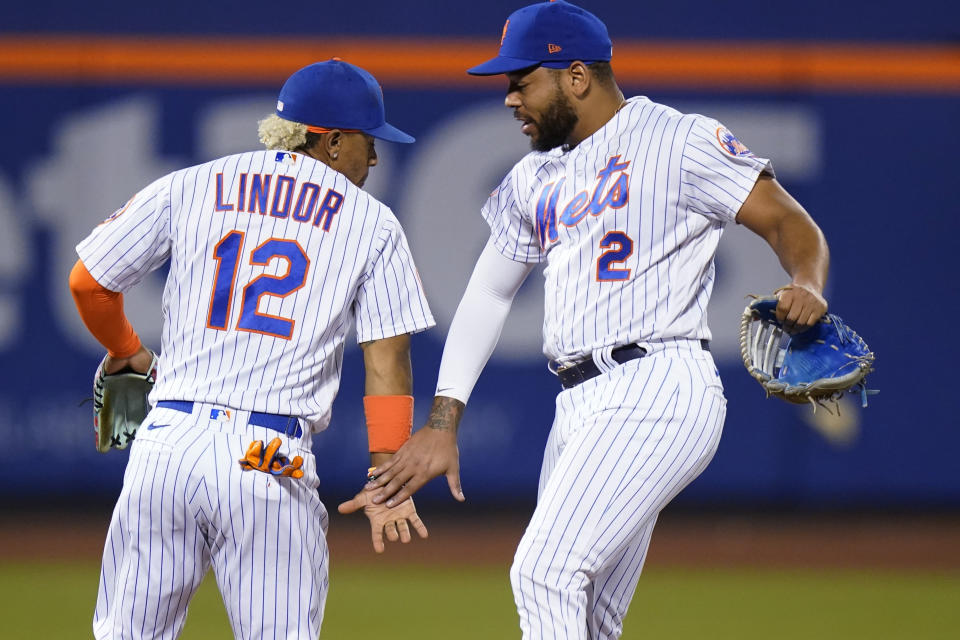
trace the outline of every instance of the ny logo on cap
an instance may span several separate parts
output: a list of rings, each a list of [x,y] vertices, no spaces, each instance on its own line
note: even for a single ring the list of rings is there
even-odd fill
[[[508,18],[504,25],[501,38],[500,46],[502,46],[505,39],[510,22]]]

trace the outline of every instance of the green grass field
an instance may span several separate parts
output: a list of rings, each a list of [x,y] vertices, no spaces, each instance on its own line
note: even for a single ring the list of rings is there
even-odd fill
[[[732,569],[696,571],[655,568],[644,574],[625,624],[624,640],[701,638],[741,640],[880,639],[928,640],[956,638],[960,624],[960,575],[915,572],[826,570],[789,571]],[[336,640],[388,637],[392,640],[482,640],[519,638],[506,567],[471,567],[377,566],[363,565],[334,566],[322,638]],[[98,564],[85,561],[73,563],[5,562],[0,569],[0,595],[5,613],[3,638],[77,639],[91,637],[90,621],[97,588]],[[183,638],[187,640],[228,640],[232,638],[216,586],[209,575],[191,606]]]

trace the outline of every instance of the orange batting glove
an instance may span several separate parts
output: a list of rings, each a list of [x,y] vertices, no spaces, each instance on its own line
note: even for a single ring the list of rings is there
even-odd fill
[[[263,441],[259,440],[255,441],[250,444],[244,457],[238,460],[244,470],[252,469],[276,476],[291,477],[296,479],[304,477],[301,468],[303,461],[302,457],[298,455],[291,462],[286,456],[278,455],[278,451],[282,444],[281,438],[273,438],[267,445],[265,451]]]

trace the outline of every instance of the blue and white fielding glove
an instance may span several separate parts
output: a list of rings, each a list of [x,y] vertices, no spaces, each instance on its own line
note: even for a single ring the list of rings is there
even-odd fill
[[[816,325],[803,332],[791,335],[784,331],[776,317],[777,297],[762,297],[756,299],[744,309],[741,319],[740,335],[741,355],[748,372],[764,387],[768,397],[773,396],[795,403],[825,406],[824,402],[836,402],[846,392],[860,393],[862,406],[867,406],[867,395],[875,392],[866,388],[865,378],[873,369],[875,357],[863,339],[835,314],[825,314]]]

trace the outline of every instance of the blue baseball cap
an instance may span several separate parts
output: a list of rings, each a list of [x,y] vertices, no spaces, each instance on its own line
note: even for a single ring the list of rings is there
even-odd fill
[[[336,58],[327,61],[315,63],[299,69],[287,79],[280,91],[277,103],[276,114],[283,119],[304,124],[310,127],[364,132],[376,138],[399,143],[413,143],[414,138],[386,122],[382,91],[374,76],[361,68]]]
[[[587,63],[610,60],[612,56],[612,44],[605,25],[596,16],[577,6],[561,0],[551,0],[521,8],[510,15],[504,27],[498,56],[468,70],[468,74],[482,76],[503,74],[539,65],[551,68],[565,68],[577,60]]]

